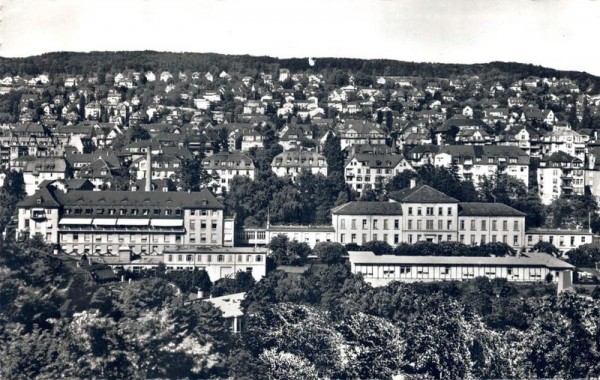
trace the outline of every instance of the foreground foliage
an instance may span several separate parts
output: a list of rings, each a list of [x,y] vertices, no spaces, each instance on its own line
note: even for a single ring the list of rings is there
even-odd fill
[[[313,263],[303,275],[274,271],[257,284],[245,274],[211,285],[202,274],[191,272],[188,276],[157,274],[128,283],[98,286],[84,269],[73,266],[47,254],[48,248],[36,239],[22,243],[0,242],[0,377],[13,379],[96,378],[116,379],[171,378],[271,378],[294,379],[353,378],[390,378],[398,374],[414,375],[420,378],[583,378],[600,375],[600,302],[581,298],[572,294],[554,295],[555,290],[551,285],[519,286],[497,279],[480,278],[467,282],[416,284],[392,283],[386,287],[372,288],[359,277],[351,274],[347,263],[339,260],[336,246],[324,244],[315,249],[324,263]],[[243,333],[233,335],[218,310],[208,303],[184,304],[181,291],[209,290],[216,295],[244,290],[248,292],[243,304],[248,316]]]

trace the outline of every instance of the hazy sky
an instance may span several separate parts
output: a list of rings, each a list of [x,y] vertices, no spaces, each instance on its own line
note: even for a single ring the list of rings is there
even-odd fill
[[[0,16],[0,55],[5,57],[34,55],[50,51],[145,50],[233,53],[287,57],[323,57],[389,58],[410,61],[462,63],[478,63],[496,60],[532,63],[559,69],[580,70],[600,75],[600,0],[280,0],[3,0]]]

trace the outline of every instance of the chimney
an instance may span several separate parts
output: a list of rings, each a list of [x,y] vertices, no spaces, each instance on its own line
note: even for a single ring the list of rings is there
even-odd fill
[[[197,297],[198,299],[202,299],[203,297],[203,291],[199,289],[198,289],[197,293]]]
[[[147,151],[147,163],[146,178],[145,191],[149,192],[150,191],[152,190],[151,181],[152,172],[151,161],[151,146],[148,146]]]
[[[410,183],[410,187],[411,189],[416,187],[416,180],[415,178],[411,178]]]

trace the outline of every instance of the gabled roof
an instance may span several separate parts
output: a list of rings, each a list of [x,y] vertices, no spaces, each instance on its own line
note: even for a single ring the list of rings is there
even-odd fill
[[[542,159],[542,162],[561,162],[570,163],[575,160],[580,161],[582,161],[578,158],[572,156],[567,153],[562,151],[559,151],[554,153],[548,157],[544,159]]]
[[[494,203],[472,202],[461,202],[459,205],[459,216],[504,216],[525,217],[526,214],[511,207],[502,203]]]
[[[390,194],[390,198],[403,203],[458,203],[458,200],[443,193],[427,185],[419,185],[412,188],[404,189]]]
[[[61,205],[54,197],[47,187],[42,187],[35,192],[32,196],[26,198],[17,204],[17,207],[22,208],[40,207],[41,208],[59,208]]]
[[[353,201],[355,202],[350,202],[332,209],[332,214],[341,215],[402,215],[402,211],[401,204],[393,202],[367,201]]]
[[[355,153],[349,157],[345,164],[346,165],[355,159],[359,162],[369,166],[371,168],[394,168],[404,160],[404,158],[402,155],[392,154],[385,154],[363,153]]]

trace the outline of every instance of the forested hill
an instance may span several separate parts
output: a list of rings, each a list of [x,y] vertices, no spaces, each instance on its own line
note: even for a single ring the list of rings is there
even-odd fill
[[[23,58],[0,58],[0,76],[9,75],[35,75],[43,73],[58,74],[88,75],[100,72],[112,72],[130,69],[138,71],[158,70],[179,71],[223,71],[253,76],[261,72],[276,73],[279,68],[287,68],[293,72],[306,71],[341,70],[357,74],[371,75],[414,76],[445,78],[460,75],[477,75],[485,77],[509,77],[513,79],[521,79],[529,76],[550,77],[567,77],[577,81],[582,89],[586,89],[593,85],[595,89],[600,88],[600,78],[584,72],[570,71],[562,71],[535,65],[507,62],[493,62],[485,64],[452,64],[408,62],[383,59],[370,60],[349,58],[317,58],[315,66],[311,67],[307,58],[280,59],[266,56],[232,55],[209,53],[181,53],[146,51],[125,51],[121,52],[93,52],[87,53],[65,52],[56,52]]]

